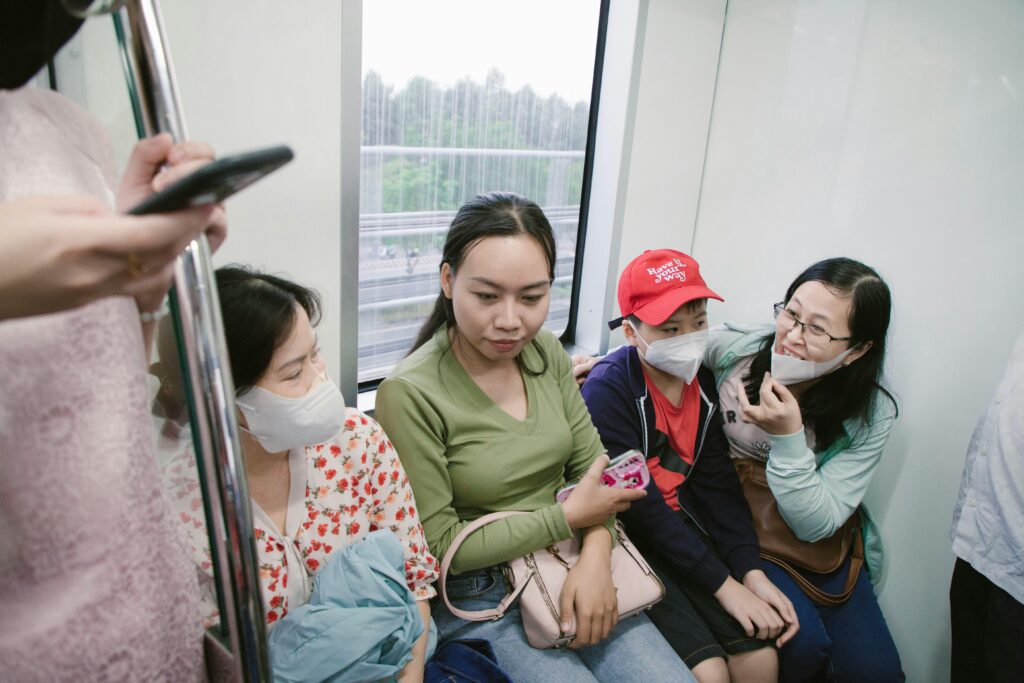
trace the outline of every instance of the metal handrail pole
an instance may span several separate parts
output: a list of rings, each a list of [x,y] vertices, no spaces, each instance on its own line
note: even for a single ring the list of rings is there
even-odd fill
[[[187,381],[197,465],[202,470],[203,495],[210,504],[211,548],[218,571],[217,579],[223,601],[220,619],[227,632],[237,676],[244,681],[270,681],[271,675],[266,641],[251,512],[237,424],[234,393],[210,251],[204,234],[188,246],[176,262],[172,303],[177,310]],[[128,27],[130,71],[136,87],[146,135],[168,131],[177,142],[188,138],[159,7],[157,0],[129,0],[121,12],[122,23]]]

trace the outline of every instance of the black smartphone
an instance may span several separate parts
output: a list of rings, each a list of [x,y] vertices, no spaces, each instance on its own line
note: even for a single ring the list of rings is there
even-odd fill
[[[294,155],[289,146],[277,146],[217,159],[162,190],[151,195],[127,212],[134,215],[171,212],[194,206],[218,202],[246,187],[292,160]]]

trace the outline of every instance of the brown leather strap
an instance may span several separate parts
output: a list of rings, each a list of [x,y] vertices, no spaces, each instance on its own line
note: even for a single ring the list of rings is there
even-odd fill
[[[449,568],[457,550],[469,535],[478,529],[490,523],[509,517],[529,513],[514,511],[503,511],[489,514],[475,520],[462,529],[451,543],[442,560],[440,570],[440,592],[445,605],[453,615],[466,620],[473,621],[495,620],[501,617],[530,581],[524,581],[511,592],[494,608],[486,610],[472,611],[467,611],[456,608],[450,602],[446,592],[446,581]]]
[[[803,574],[784,559],[762,552],[762,557],[771,561],[787,572],[798,586],[816,603],[828,606],[837,606],[847,602],[854,589],[861,569],[864,563],[864,552],[861,528],[857,527],[855,531],[855,536],[848,575],[842,592],[838,594],[832,594],[822,591],[807,580]]]

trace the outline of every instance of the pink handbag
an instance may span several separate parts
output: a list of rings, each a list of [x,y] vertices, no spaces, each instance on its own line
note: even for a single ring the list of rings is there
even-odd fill
[[[579,559],[580,543],[577,535],[548,547],[509,561],[506,568],[506,577],[513,588],[495,608],[477,611],[460,610],[451,605],[446,592],[446,580],[449,567],[458,548],[472,532],[490,523],[515,515],[528,514],[523,512],[506,511],[489,514],[470,523],[458,534],[446,552],[440,567],[440,593],[447,607],[453,615],[471,621],[495,620],[501,618],[515,599],[519,596],[522,620],[527,639],[531,646],[541,649],[562,647],[574,641],[575,633],[562,632],[559,605],[561,591],[569,570]],[[615,526],[618,539],[611,555],[612,580],[616,589],[620,620],[646,610],[662,599],[665,591],[663,584],[624,533],[620,523]]]

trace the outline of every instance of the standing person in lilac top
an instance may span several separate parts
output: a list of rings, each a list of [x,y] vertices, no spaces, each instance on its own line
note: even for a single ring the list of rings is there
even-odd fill
[[[141,141],[129,162],[115,197],[110,147],[102,130],[85,112],[55,93],[22,86],[81,25],[54,0],[6,2],[0,15],[0,311],[0,534],[0,678],[19,681],[203,680],[202,635],[194,577],[176,539],[176,528],[162,497],[147,402],[145,343],[154,323],[141,323],[139,314],[157,309],[170,283],[167,267],[187,242],[206,229],[215,247],[224,236],[224,214],[208,207],[148,218],[116,215],[137,201],[213,156],[207,145],[173,145],[168,135]],[[174,168],[156,173],[165,162]]]

